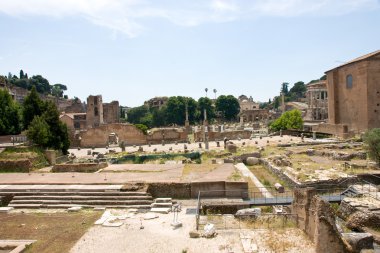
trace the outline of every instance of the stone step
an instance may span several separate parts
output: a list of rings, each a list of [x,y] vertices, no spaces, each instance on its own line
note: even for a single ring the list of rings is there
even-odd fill
[[[172,203],[172,198],[156,198],[155,201],[155,203]]]
[[[118,205],[112,206],[114,205],[97,206],[85,205],[65,204],[51,204],[47,205],[41,204],[10,204],[7,206],[20,209],[36,209],[40,208],[59,209],[66,209],[72,207],[80,206],[84,208],[89,208],[100,207],[116,209],[132,209],[130,208],[137,209],[148,210],[150,209],[150,205]]]
[[[73,185],[59,185],[48,187],[50,186],[43,186],[39,187],[39,185],[24,185],[20,186],[17,186],[13,187],[9,186],[5,187],[0,187],[0,192],[120,192],[120,188],[117,187],[113,188],[105,186],[101,186],[101,184],[99,187],[91,185],[83,185],[76,187],[71,186]]]
[[[88,192],[82,191],[74,192],[70,191],[66,192],[67,191],[55,192],[50,192],[40,191],[42,192],[37,191],[21,192],[10,191],[8,192],[4,191],[4,192],[0,191],[0,195],[4,196],[5,195],[23,196],[34,195],[39,195],[60,196],[68,196],[72,195],[87,196],[151,196],[149,193],[145,192],[118,192],[120,191],[112,192]]]
[[[159,207],[157,208],[163,207],[161,208],[167,207],[165,208],[170,208],[172,207],[172,203],[153,203],[151,204],[152,208],[155,207]]]
[[[150,212],[159,213],[168,214],[171,210],[171,208],[152,208],[151,207]]]
[[[12,204],[67,204],[88,205],[139,205],[149,205],[153,202],[152,201],[144,200],[117,200],[119,201],[111,200],[36,200],[32,199],[34,200],[13,200],[9,203]]]
[[[61,196],[40,195],[29,195],[25,196],[23,195],[13,196],[13,200],[147,200],[151,201],[153,200],[151,196],[100,196],[79,196],[75,195]]]

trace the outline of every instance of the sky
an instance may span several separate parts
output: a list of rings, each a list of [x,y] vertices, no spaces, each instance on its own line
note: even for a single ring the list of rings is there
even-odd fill
[[[380,0],[163,0],[0,0],[0,75],[18,74],[21,68],[30,76],[40,74],[49,80],[51,84],[62,83],[68,87],[67,95],[85,100],[87,96],[101,94],[105,103],[116,99],[124,106],[139,106],[146,100],[156,96],[190,96],[196,99],[205,95],[205,88],[209,88],[208,97],[214,98],[213,88],[217,90],[216,95],[251,95],[255,101],[265,101],[279,94],[281,83],[289,82],[291,87],[297,81],[307,82],[321,77],[328,70],[352,59],[380,49]]]

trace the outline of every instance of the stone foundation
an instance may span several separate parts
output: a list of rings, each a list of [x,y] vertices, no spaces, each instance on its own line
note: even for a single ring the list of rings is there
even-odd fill
[[[77,172],[92,173],[97,171],[100,169],[107,167],[109,165],[106,163],[81,163],[73,164],[67,163],[69,164],[57,164],[53,166],[52,172]]]

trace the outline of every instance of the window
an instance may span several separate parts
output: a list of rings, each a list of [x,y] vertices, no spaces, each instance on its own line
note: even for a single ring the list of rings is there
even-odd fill
[[[94,109],[94,115],[97,116],[98,116],[98,108],[96,106]]]
[[[347,89],[351,89],[353,85],[353,78],[351,74],[349,74],[348,76],[347,74],[346,81],[346,87]]]

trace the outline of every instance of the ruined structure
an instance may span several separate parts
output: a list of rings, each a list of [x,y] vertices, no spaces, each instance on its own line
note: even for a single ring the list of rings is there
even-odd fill
[[[294,200],[292,206],[292,210],[294,214],[297,214],[298,218],[298,227],[304,231],[315,244],[316,252],[333,253],[342,253],[349,252],[348,247],[341,237],[339,232],[336,227],[334,214],[328,202],[325,201],[316,195],[316,191],[312,188],[300,189],[296,188],[294,192]]]
[[[103,103],[102,96],[100,95],[92,96],[92,95],[87,98],[87,116],[86,114],[87,126],[88,128],[97,127],[103,124],[119,123],[120,118],[119,103],[118,101],[113,101],[110,103]]]
[[[253,100],[252,96],[248,98],[248,97],[244,95],[240,95],[238,99],[239,100],[240,110],[239,116],[240,118],[240,123],[253,122],[258,121],[267,120],[272,118],[270,114],[268,109],[260,109],[259,107],[259,103],[253,101]]]
[[[86,113],[64,113],[60,115],[60,120],[66,124],[69,130],[82,130],[87,128],[87,126]]]
[[[82,131],[76,136],[77,142],[74,142],[81,147],[103,147],[107,146],[111,143],[116,144],[123,142],[127,145],[145,145],[149,143],[155,144],[172,142],[184,142],[187,140],[187,136],[186,131],[182,128],[167,128],[153,129],[145,135],[141,130],[130,124],[112,123],[114,124],[105,124]]]
[[[307,91],[306,93],[308,105],[306,118],[307,120],[318,121],[323,121],[328,119],[328,101],[326,81],[320,81],[315,83],[311,83],[307,85]]]
[[[159,109],[164,105],[165,105],[168,99],[168,97],[155,97],[149,100],[144,102],[144,105],[150,108],[150,109],[154,108]]]
[[[344,138],[358,134],[372,128],[379,127],[380,123],[380,50],[355,59],[349,62],[326,72],[327,78],[328,98],[328,124],[320,124],[312,130],[333,134]]]

